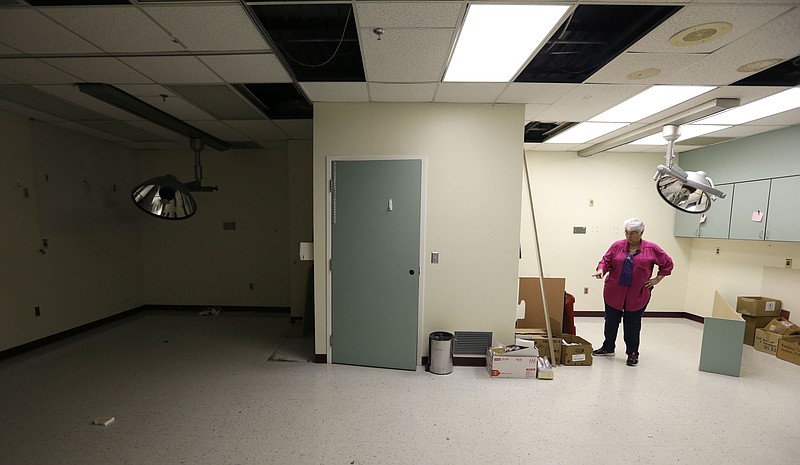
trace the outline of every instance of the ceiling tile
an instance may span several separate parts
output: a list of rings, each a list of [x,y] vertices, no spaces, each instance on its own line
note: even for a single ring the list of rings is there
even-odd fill
[[[192,83],[196,84],[223,83],[222,79],[215,74],[196,57],[182,56],[151,56],[149,57],[125,57],[120,59],[155,81],[164,84],[183,84]]]
[[[434,101],[439,102],[468,103],[494,103],[498,97],[508,84],[506,83],[449,83],[440,83],[437,88]]]
[[[19,103],[6,100],[0,97],[0,109],[15,114],[20,115],[24,117],[46,122],[57,121],[63,121],[63,118],[57,116]]]
[[[189,124],[220,139],[228,142],[239,141],[246,141],[250,139],[243,134],[221,121],[217,120],[212,121],[185,121]]]
[[[129,121],[128,124],[142,130],[154,135],[159,136],[159,139],[163,139],[187,143],[189,138],[185,135],[174,131],[149,121],[143,120],[139,120],[135,121]]]
[[[300,85],[310,100],[316,102],[362,102],[369,101],[368,91],[366,82],[301,82]]]
[[[525,104],[525,123],[533,121],[539,120],[539,115],[544,111],[551,105],[547,104]]]
[[[505,103],[552,104],[565,95],[577,88],[579,84],[537,83],[521,83],[511,82],[508,86],[501,94],[498,98],[498,102]]]
[[[410,84],[396,84],[370,83],[369,86],[371,101],[378,102],[432,102],[436,87],[436,83]]]
[[[383,1],[379,2],[360,2],[356,3],[359,26],[371,28],[380,27],[385,29],[394,28],[455,28],[459,23],[462,12],[465,6],[460,2],[400,2]],[[361,36],[366,39],[366,35]]]
[[[703,54],[675,54],[653,53],[623,53],[588,78],[585,82],[599,84],[627,84],[648,85],[661,84],[672,74],[703,58]]]
[[[615,105],[622,102],[644,90],[647,86],[636,86],[589,84],[585,84],[578,87],[560,99],[539,115],[539,119],[543,121],[571,121],[575,122],[587,120]]]
[[[270,141],[285,140],[288,135],[273,122],[269,120],[226,120],[225,123],[246,136],[257,141]]]
[[[288,135],[290,139],[299,140],[307,140],[313,138],[313,120],[305,119],[307,120],[290,120],[275,120],[274,122],[284,133]]]
[[[627,52],[636,53],[660,53],[703,54],[712,52],[742,37],[787,11],[791,7],[784,5],[696,5],[692,4],[684,7],[630,48]],[[726,34],[715,40],[710,40],[706,42],[698,41],[697,45],[685,46],[676,46],[669,43],[670,37],[680,32],[699,25],[718,22],[724,22],[732,24],[733,28]]]
[[[684,83],[688,82],[713,85],[726,85],[739,80],[752,74],[739,72],[737,68],[742,65],[762,60],[774,58],[788,59],[800,55],[800,19],[800,8],[795,8],[761,28],[671,75],[666,81],[670,83]]]
[[[233,119],[261,119],[265,116],[256,109],[236,92],[226,85],[210,85],[206,86],[196,85],[176,85],[169,88],[185,99],[215,118],[224,120]],[[210,119],[209,118],[188,118],[186,119]]]
[[[77,82],[79,79],[37,59],[27,58],[6,58],[0,60],[0,75],[18,82],[35,85],[38,84],[64,84]]]
[[[41,60],[77,77],[86,82],[100,82],[114,85],[125,84],[152,83],[150,79],[115,58],[107,57],[93,57],[89,58],[47,58]]]
[[[269,45],[259,31],[239,4],[211,5],[171,6],[144,6],[143,10],[174,35],[183,44],[191,51],[217,51],[270,50]]]
[[[107,52],[160,52],[181,51],[185,50],[169,36],[159,25],[155,23],[134,6],[127,6],[78,7],[66,8],[56,7],[39,9],[47,15],[93,43]]]
[[[157,96],[151,96],[139,97],[140,100],[167,113],[180,120],[191,120],[214,119],[214,117],[174,93],[170,92]]]
[[[371,81],[395,83],[424,81],[437,82],[441,79],[449,55],[454,29],[399,29],[391,31],[391,36],[378,40],[367,38],[372,31],[368,29],[361,29],[362,41],[362,52],[367,79]]]
[[[246,55],[213,55],[201,56],[200,59],[227,82],[232,83],[290,83],[292,79],[279,60],[274,54],[250,54]]]
[[[62,53],[85,53],[100,52],[100,50],[74,33],[32,9],[14,8],[0,9],[0,36],[0,41],[6,45],[27,53],[43,54]]]
[[[58,122],[51,122],[50,124],[61,127],[68,130],[80,133],[108,141],[118,143],[127,141],[124,138],[81,124],[69,121],[62,121]]]

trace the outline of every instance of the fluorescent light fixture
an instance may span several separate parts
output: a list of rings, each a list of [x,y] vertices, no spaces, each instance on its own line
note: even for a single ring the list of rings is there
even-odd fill
[[[220,151],[224,151],[230,148],[230,144],[180,120],[169,114],[109,84],[97,83],[78,83],[77,86],[80,92],[91,96],[106,103],[129,112],[142,118],[193,139],[200,139],[210,146]]]
[[[587,122],[574,126],[546,140],[544,143],[584,143],[629,125],[625,123]]]
[[[660,132],[664,125],[679,125],[691,123],[705,117],[739,105],[739,99],[721,98],[716,98],[669,116],[658,121],[629,131],[610,138],[578,151],[578,156],[585,157],[627,144],[631,142],[651,135]]]
[[[681,134],[675,141],[685,140],[725,129],[732,127],[728,125],[687,125],[681,127]],[[629,145],[664,145],[668,142],[663,138],[662,134],[653,134],[653,135],[639,139],[629,143]]]
[[[697,123],[706,124],[718,124],[737,125],[760,119],[794,109],[800,108],[800,88],[796,87],[721,113],[702,120]]]
[[[471,4],[469,8],[443,81],[451,82],[509,82],[560,21],[570,7],[559,5],[523,5]]]
[[[664,85],[660,86],[654,86],[588,120],[594,122],[620,122],[633,123],[672,107],[714,89],[714,86],[679,86]]]

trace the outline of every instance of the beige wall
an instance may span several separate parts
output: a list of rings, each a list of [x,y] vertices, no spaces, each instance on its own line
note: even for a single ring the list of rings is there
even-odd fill
[[[627,217],[638,216],[646,222],[645,238],[661,245],[674,259],[676,266],[672,276],[664,280],[653,295],[648,310],[683,311],[702,316],[710,316],[715,291],[719,291],[728,303],[734,306],[738,295],[766,295],[783,300],[785,309],[800,311],[798,268],[800,243],[679,238],[673,236],[675,212],[656,193],[652,177],[658,164],[663,162],[663,154],[618,153],[610,152],[582,158],[573,153],[551,153],[528,151],[528,155],[545,276],[566,277],[566,290],[576,297],[575,310],[602,310],[602,282],[590,277],[597,263],[611,242],[622,237],[622,223]],[[538,276],[528,203],[525,197],[522,212],[522,228],[523,258],[520,264],[520,273],[524,276]],[[572,226],[587,226],[587,235],[572,235]],[[794,258],[794,269],[783,269],[784,258]],[[589,295],[583,295],[584,286],[589,288]],[[594,201],[594,207],[589,206],[590,199]]]
[[[327,156],[367,157],[423,157],[427,172],[424,227],[423,294],[423,327],[419,339],[427,341],[427,334],[436,330],[492,331],[496,340],[509,342],[513,337],[518,254],[521,188],[519,177],[522,164],[522,134],[524,113],[521,105],[431,104],[351,104],[317,103],[315,107],[314,142],[314,206],[316,353],[327,353],[327,325],[326,216]],[[440,252],[440,264],[429,264],[430,251]]]
[[[542,260],[542,267],[546,277],[566,277],[566,291],[575,296],[575,310],[603,310],[602,290],[603,282],[592,277],[597,264],[612,242],[624,238],[623,223],[629,217],[639,217],[646,223],[644,239],[657,243],[674,259],[675,267],[672,275],[660,283],[647,310],[672,311],[683,311],[691,251],[688,245],[680,242],[673,236],[674,210],[658,196],[652,179],[656,166],[663,161],[663,155],[656,154],[602,153],[586,158],[579,157],[573,152],[544,152],[528,151],[527,153]],[[520,262],[520,276],[539,276],[529,203],[526,190],[522,211],[521,241],[523,258]],[[587,234],[573,234],[573,226],[585,226]],[[588,288],[588,294],[584,294],[584,288]]]
[[[11,348],[137,307],[141,304],[141,285],[140,236],[127,204],[128,186],[135,172],[135,159],[132,151],[107,142],[0,112],[0,136],[3,142],[0,154],[0,178],[3,192],[0,196],[0,215],[4,218],[0,239],[0,350]],[[42,239],[47,239],[49,247],[41,254]],[[34,306],[40,306],[41,316],[34,317]]]
[[[207,146],[200,154],[203,171],[203,185],[218,186],[219,191],[194,193],[198,211],[190,219],[182,221],[165,221],[142,214],[136,214],[143,236],[144,288],[143,301],[149,304],[182,305],[257,306],[290,307],[288,158],[286,150],[229,150],[221,153]],[[187,144],[186,151],[143,151],[138,153],[141,180],[170,173],[185,183],[194,179],[194,155]],[[236,222],[236,230],[223,230],[223,222]]]

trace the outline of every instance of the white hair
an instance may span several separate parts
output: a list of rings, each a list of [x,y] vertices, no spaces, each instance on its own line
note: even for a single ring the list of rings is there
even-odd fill
[[[637,218],[630,218],[624,221],[624,231],[644,231],[645,227],[644,222]]]

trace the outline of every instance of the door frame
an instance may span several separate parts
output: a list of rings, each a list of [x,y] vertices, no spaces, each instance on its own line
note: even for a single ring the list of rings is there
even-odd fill
[[[419,251],[418,308],[417,348],[416,361],[417,367],[422,364],[423,343],[428,339],[422,337],[424,318],[424,292],[425,264],[424,260],[426,248],[425,242],[426,216],[427,172],[427,161],[425,156],[390,156],[386,157],[368,156],[326,156],[326,243],[326,256],[325,260],[326,278],[326,352],[327,364],[332,364],[332,353],[333,349],[331,345],[332,319],[332,277],[330,268],[332,247],[332,193],[330,188],[331,184],[333,161],[386,161],[409,160],[420,160],[421,164],[420,195],[420,224]]]

